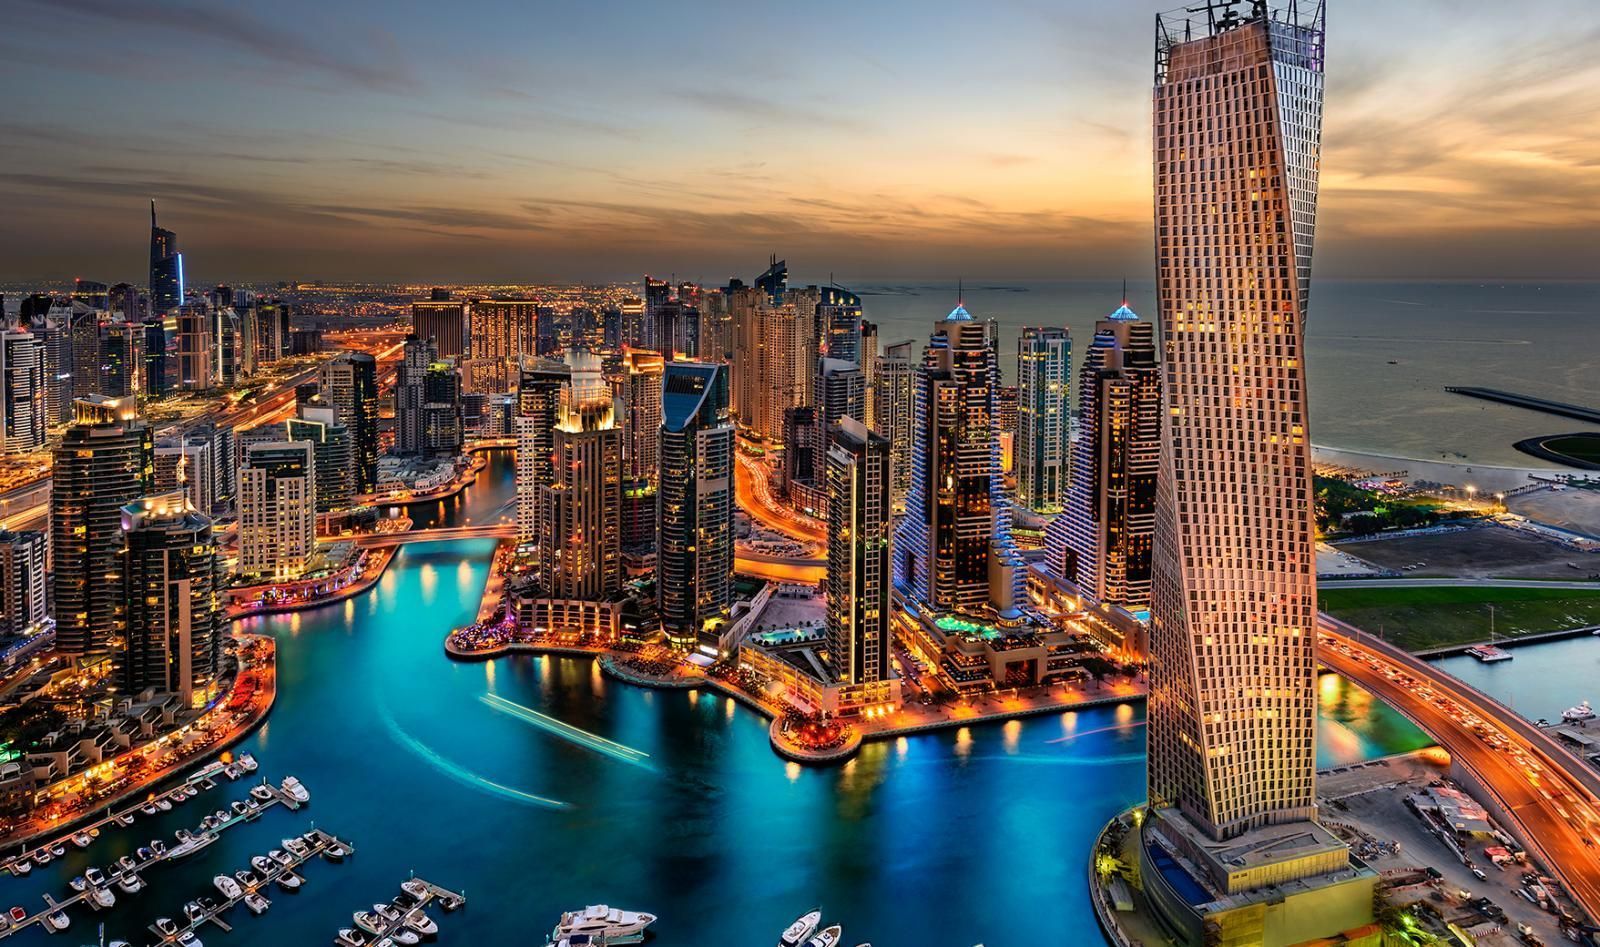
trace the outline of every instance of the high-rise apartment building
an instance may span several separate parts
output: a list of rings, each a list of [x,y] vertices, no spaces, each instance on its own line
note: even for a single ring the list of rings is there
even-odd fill
[[[473,301],[470,308],[469,353],[475,365],[471,380],[475,390],[485,393],[509,392],[516,380],[516,369],[520,356],[533,356],[538,350],[539,304],[531,300],[482,299]]]
[[[1025,327],[1019,339],[1017,361],[1017,412],[1014,467],[1018,503],[1040,514],[1054,514],[1061,510],[1068,478],[1071,389],[1071,341],[1067,328]]]
[[[562,391],[570,384],[571,370],[565,363],[529,358],[520,367],[517,387],[517,415],[512,424],[517,441],[516,454],[517,521],[519,541],[536,541],[542,517],[542,487],[554,481],[555,430],[559,419]]]
[[[462,388],[460,374],[453,364],[447,361],[434,361],[424,374],[421,437],[421,451],[433,457],[454,457],[460,454],[464,443],[465,429]]]
[[[911,481],[912,434],[916,386],[916,366],[913,341],[907,340],[886,347],[882,355],[876,359],[873,373],[875,381],[872,397],[874,412],[874,429],[890,441],[893,458],[891,480],[891,504],[896,515],[905,512],[905,504]]]
[[[429,368],[437,358],[431,339],[413,334],[408,336],[403,344],[401,360],[397,370],[394,392],[395,426],[394,451],[403,454],[422,453],[425,433],[423,407],[426,397],[426,378]]]
[[[178,249],[176,233],[157,227],[155,203],[152,199],[151,206],[151,235],[149,261],[149,286],[152,315],[165,317],[183,303],[184,287],[182,256]]]
[[[1049,567],[1059,577],[1073,582],[1081,593],[1096,602],[1119,606],[1136,613],[1149,609],[1156,487],[1160,467],[1161,405],[1160,381],[1154,325],[1143,321],[1125,304],[1097,324],[1094,337],[1086,352],[1079,383],[1079,438],[1075,444],[1065,512],[1050,523],[1045,536]]]
[[[320,387],[323,400],[337,408],[341,422],[350,430],[355,476],[354,485],[357,495],[376,492],[378,448],[378,390],[376,357],[364,352],[344,352],[323,367],[320,379]]]
[[[226,625],[220,599],[223,577],[210,519],[195,510],[182,492],[142,498],[123,507],[122,524],[126,547],[127,636],[122,653],[118,655],[122,692],[133,695],[152,687],[159,693],[177,695],[185,707],[202,707],[216,691]]]
[[[815,311],[821,353],[829,358],[864,365],[862,342],[862,304],[859,296],[836,286],[820,288],[818,305]]]
[[[666,360],[658,353],[646,350],[628,349],[625,354],[626,375],[624,385],[627,478],[632,481],[654,484],[657,478],[657,442],[662,416],[662,384]]]
[[[1010,536],[1009,508],[1002,490],[999,439],[994,419],[996,378],[992,331],[959,304],[944,320],[936,324],[915,377],[910,481],[906,509],[895,538],[896,583],[917,601],[937,610],[977,616],[989,610],[1008,613],[1015,608],[1016,585],[1021,581]]]
[[[827,589],[827,630],[828,654],[832,672],[841,684],[859,684],[889,680],[893,676],[891,622],[890,488],[892,456],[889,441],[852,417],[842,418],[829,437],[826,465],[828,524]]]
[[[615,397],[601,374],[599,358],[586,354],[569,355],[570,374],[560,393],[553,435],[553,458],[551,480],[540,487],[539,582],[542,591],[551,598],[596,601],[613,596],[621,586],[621,513],[624,440]]]
[[[41,449],[45,444],[48,421],[48,411],[44,340],[29,331],[6,329],[0,332],[0,453],[23,453]]]
[[[1262,1],[1246,16],[1218,6],[1158,17],[1154,112],[1155,226],[1165,409],[1153,555],[1148,716],[1148,783],[1151,812],[1141,834],[1147,866],[1166,850],[1187,858],[1208,890],[1203,897],[1156,895],[1158,910],[1197,933],[1203,924],[1220,930],[1222,941],[1279,946],[1307,942],[1370,922],[1375,872],[1351,860],[1346,845],[1316,822],[1316,600],[1312,474],[1304,347],[1318,191],[1324,58],[1324,8],[1319,0]],[[1243,910],[1231,911],[1232,896],[1275,888]]]
[[[27,634],[40,628],[48,617],[46,558],[46,535],[38,531],[13,531],[0,527],[0,636],[10,637]]]
[[[815,394],[815,402],[825,441],[839,420],[847,417],[864,424],[866,420],[865,374],[856,362],[829,357],[819,360]],[[827,450],[824,444],[821,451]]]
[[[154,450],[154,474],[153,491],[158,494],[182,492],[197,511],[209,511],[217,505],[216,466],[209,437],[183,437],[158,443]]]
[[[316,490],[315,445],[306,440],[246,444],[244,461],[239,471],[238,572],[278,581],[301,578],[316,551]]]
[[[320,514],[350,507],[354,492],[355,475],[352,450],[352,440],[347,426],[340,421],[338,410],[319,401],[299,404],[296,417],[285,421],[286,440],[312,443],[315,463],[316,509]]]
[[[57,622],[57,651],[76,657],[104,657],[122,646],[126,625],[126,604],[123,593],[123,538],[121,530],[121,506],[149,493],[153,482],[153,442],[150,428],[138,418],[134,399],[113,399],[97,396],[74,403],[74,420],[53,452],[50,518],[55,615]]]
[[[208,391],[220,384],[218,358],[220,350],[215,333],[215,316],[206,300],[198,300],[181,305],[178,311],[177,322],[177,363],[179,375],[178,386],[186,391]]]
[[[730,613],[733,561],[733,469],[734,431],[729,410],[726,366],[686,362],[668,363],[663,379],[662,422],[658,447],[660,479],[657,495],[657,606],[663,629],[671,641],[682,647],[718,648],[720,628]]]

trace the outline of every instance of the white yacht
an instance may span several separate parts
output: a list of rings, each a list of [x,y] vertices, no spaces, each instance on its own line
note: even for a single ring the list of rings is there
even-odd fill
[[[19,856],[11,863],[10,868],[13,874],[17,876],[26,876],[32,872],[32,863],[23,856]]]
[[[807,947],[836,947],[842,936],[842,927],[838,925],[831,925],[818,933],[807,942]]]
[[[92,842],[91,836],[86,832],[79,832],[72,837],[73,842],[79,849],[85,849],[89,847]]]
[[[353,920],[357,927],[375,936],[380,934],[386,923],[380,918],[366,911],[359,911],[354,913]]]
[[[65,931],[70,926],[70,919],[63,909],[55,912],[47,915],[43,918],[42,923],[48,931],[53,932]]]
[[[120,890],[128,894],[136,894],[142,890],[144,886],[144,882],[137,874],[127,873],[122,876],[117,883]]]
[[[404,920],[407,927],[425,937],[430,937],[436,935],[439,929],[437,924],[420,906],[411,910],[405,914]]]
[[[293,776],[285,777],[281,788],[295,801],[302,804],[309,802],[310,796],[309,792],[299,780]]]
[[[271,788],[263,784],[259,784],[252,787],[250,791],[251,796],[257,800],[263,802],[269,801],[274,797]]]
[[[348,928],[339,929],[335,942],[341,947],[364,947],[368,942],[367,935],[360,931]]]
[[[583,910],[564,913],[552,934],[552,940],[558,940],[563,936],[573,934],[603,935],[608,943],[619,942],[624,938],[642,937],[646,930],[657,918],[653,914],[626,911],[604,905],[588,905]]]
[[[247,908],[255,915],[260,915],[266,912],[270,907],[271,903],[268,899],[257,893],[251,893],[244,896],[243,902]]]
[[[235,764],[245,773],[254,773],[258,768],[258,763],[250,753],[240,754]]]
[[[90,895],[91,904],[96,910],[103,909],[108,909],[114,906],[116,900],[114,892],[108,887],[94,888]]]
[[[213,878],[214,887],[224,896],[230,899],[241,897],[242,889],[235,879],[223,874],[219,874]]]
[[[282,888],[287,891],[293,892],[299,889],[303,883],[303,879],[292,871],[287,871],[277,878],[277,884]]]
[[[1562,714],[1562,722],[1579,722],[1593,720],[1597,716],[1589,701],[1585,700],[1578,705],[1567,709]]]
[[[282,847],[294,856],[301,857],[305,857],[310,854],[310,846],[302,839],[297,837],[295,838],[286,838],[281,840]]]
[[[798,947],[815,932],[821,921],[822,916],[819,910],[812,910],[794,921],[781,935],[779,943],[782,947]]]
[[[176,859],[191,855],[207,847],[216,841],[217,836],[208,834],[194,836],[173,847],[168,853],[169,858]]]

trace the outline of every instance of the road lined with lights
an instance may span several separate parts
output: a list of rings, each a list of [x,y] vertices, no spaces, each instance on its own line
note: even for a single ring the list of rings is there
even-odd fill
[[[747,454],[742,451],[735,451],[738,462],[735,472],[736,495],[739,506],[754,519],[767,527],[799,541],[826,542],[826,525],[817,520],[802,515],[782,505],[773,494],[764,460]]]
[[[1322,615],[1319,627],[1319,658],[1328,667],[1385,701],[1434,738],[1491,796],[1529,851],[1548,867],[1591,918],[1600,917],[1600,792],[1600,776],[1564,749],[1554,739],[1491,698],[1421,660],[1341,621]]]

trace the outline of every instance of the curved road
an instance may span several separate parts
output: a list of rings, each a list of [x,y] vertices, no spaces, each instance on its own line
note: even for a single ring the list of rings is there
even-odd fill
[[[1600,917],[1600,775],[1570,754],[1551,737],[1481,692],[1352,626],[1323,615],[1319,627],[1319,657],[1325,665],[1386,701],[1440,743],[1495,799],[1511,821],[1511,828],[1537,859],[1549,868],[1591,918]]]

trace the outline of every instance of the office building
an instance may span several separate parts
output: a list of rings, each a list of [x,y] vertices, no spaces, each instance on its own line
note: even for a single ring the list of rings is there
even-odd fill
[[[827,634],[830,669],[840,684],[859,684],[888,681],[892,678],[890,507],[890,467],[892,460],[889,441],[852,417],[842,418],[830,436],[826,463],[828,539],[827,574]]]
[[[41,628],[48,617],[48,603],[46,561],[46,535],[38,531],[13,531],[0,527],[0,637],[8,638],[33,633]]]
[[[467,303],[461,300],[450,300],[447,293],[445,299],[417,300],[412,303],[412,332],[421,339],[432,340],[438,358],[459,358],[467,353]]]
[[[116,398],[143,395],[145,327],[137,323],[114,322],[101,325],[99,341],[100,364],[99,393]]]
[[[128,607],[126,643],[119,657],[121,687],[125,694],[136,695],[148,689],[178,696],[184,708],[202,707],[215,695],[227,622],[220,600],[224,580],[210,519],[194,509],[182,492],[144,497],[123,507],[122,524],[127,552],[126,585]]]
[[[727,370],[724,366],[675,361],[665,367],[662,402],[663,421],[658,444],[660,479],[657,494],[657,610],[667,638],[681,647],[698,647],[716,652],[720,647],[719,635],[729,614],[733,567],[734,433],[729,411]]]
[[[28,331],[5,329],[0,331],[0,454],[24,453],[42,449],[45,444],[48,422],[47,386],[45,370],[45,345],[43,339]]]
[[[163,320],[154,320],[143,323],[140,328],[143,333],[143,367],[142,374],[144,393],[149,398],[160,398],[168,395],[174,386],[173,372],[169,371],[168,337]]]
[[[149,280],[150,302],[154,316],[166,316],[184,303],[184,284],[182,256],[178,249],[176,233],[157,227],[155,201],[151,201],[151,235],[149,261]]]
[[[316,494],[315,445],[305,440],[247,444],[239,473],[238,572],[278,582],[302,577],[316,552]]]
[[[1014,470],[1018,503],[1040,514],[1060,513],[1065,496],[1069,466],[1071,390],[1071,340],[1066,328],[1026,327],[1018,340],[1016,406]]]
[[[150,428],[138,418],[134,400],[95,397],[74,402],[74,420],[53,452],[50,517],[54,611],[57,622],[57,651],[78,658],[105,657],[122,644],[126,623],[126,605],[123,594],[123,537],[121,531],[121,507],[151,492],[153,480],[153,443]]]
[[[297,408],[297,417],[285,421],[285,437],[291,442],[310,442],[313,446],[315,464],[316,502],[317,513],[326,513],[351,507],[355,489],[355,476],[352,439],[347,426],[340,421],[338,410],[318,400],[300,404]]]
[[[324,401],[338,409],[340,420],[350,431],[355,476],[354,489],[359,496],[376,492],[378,448],[378,399],[377,364],[374,356],[363,352],[343,352],[323,367],[320,378],[321,395]]]
[[[1049,565],[1054,574],[1073,583],[1089,600],[1140,613],[1149,609],[1156,489],[1160,465],[1161,393],[1154,325],[1140,320],[1125,303],[1108,318],[1097,323],[1094,338],[1087,350],[1078,387],[1080,432],[1074,451],[1065,511],[1052,522],[1045,533]]]

